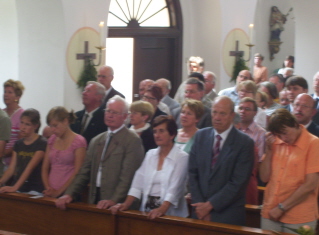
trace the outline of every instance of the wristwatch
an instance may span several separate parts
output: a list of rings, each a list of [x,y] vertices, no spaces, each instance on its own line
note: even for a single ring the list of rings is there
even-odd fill
[[[281,204],[283,203],[279,203],[278,206],[278,208],[284,212],[286,211],[283,205]]]

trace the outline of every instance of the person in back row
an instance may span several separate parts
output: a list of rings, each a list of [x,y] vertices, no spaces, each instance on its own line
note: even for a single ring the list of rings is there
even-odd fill
[[[197,100],[201,102],[204,95],[204,83],[195,78],[190,78],[186,81],[185,92],[185,99],[192,99]],[[202,128],[211,126],[211,111],[208,107],[204,106],[204,113],[199,121],[198,121],[196,126],[200,129]],[[181,121],[181,117],[180,115],[181,111],[181,107],[174,109],[172,115],[174,118],[177,124],[178,128],[182,128]]]
[[[238,105],[240,101],[240,99],[238,93],[238,86],[240,82],[248,80],[252,80],[252,76],[250,72],[247,70],[243,70],[241,71],[240,71],[236,79],[236,85],[233,87],[227,88],[222,90],[217,94],[220,96],[225,95],[223,96],[227,96],[236,104],[234,105]]]

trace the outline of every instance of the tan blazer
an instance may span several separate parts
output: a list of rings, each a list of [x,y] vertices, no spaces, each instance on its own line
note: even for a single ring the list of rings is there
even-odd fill
[[[111,200],[117,203],[124,201],[126,197],[136,170],[139,168],[144,158],[144,152],[141,140],[133,131],[131,131],[124,127],[120,131],[113,135],[110,143],[102,163],[101,186],[100,190],[101,200]],[[106,139],[107,132],[104,132],[92,139],[89,146],[84,163],[79,172],[76,176],[72,183],[64,193],[72,196],[74,198],[78,196],[86,186],[90,183],[89,199],[89,203],[94,203],[96,194],[96,179],[102,154]]]

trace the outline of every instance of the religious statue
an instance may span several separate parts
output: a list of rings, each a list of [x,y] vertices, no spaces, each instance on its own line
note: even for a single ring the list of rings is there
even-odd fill
[[[271,9],[270,21],[269,22],[271,35],[270,33],[270,41],[268,42],[269,46],[270,54],[270,59],[271,61],[274,57],[273,55],[279,52],[280,48],[280,44],[282,43],[280,40],[280,35],[283,30],[284,32],[284,28],[283,26],[286,22],[289,14],[293,9],[294,8],[290,8],[287,14],[282,14],[280,10],[279,10],[277,6],[272,6]]]
[[[271,39],[269,40],[276,40],[280,41],[280,35],[281,33],[284,29],[283,25],[286,23],[287,19],[287,15],[282,14],[279,9],[275,6],[274,5],[271,9],[270,23]]]

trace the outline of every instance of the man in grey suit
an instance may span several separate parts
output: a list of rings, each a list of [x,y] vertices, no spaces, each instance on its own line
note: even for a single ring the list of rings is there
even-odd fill
[[[176,108],[180,107],[180,104],[169,96],[169,94],[171,90],[171,82],[168,80],[164,78],[159,78],[161,79],[156,80],[155,84],[156,84],[162,88],[163,96],[162,100],[160,101],[167,105],[170,110],[170,113],[172,113],[172,110]]]
[[[213,100],[218,96],[214,89],[215,88],[216,80],[216,76],[213,72],[209,71],[205,71],[203,74],[205,81],[205,94],[202,100],[203,104],[206,106],[210,108]]]
[[[204,220],[209,220],[215,222],[239,225],[245,225],[245,200],[246,188],[253,168],[254,160],[254,144],[253,140],[233,127],[234,109],[234,104],[231,99],[225,96],[220,96],[214,100],[212,108],[212,122],[214,127],[203,128],[196,133],[194,143],[191,150],[189,161],[189,183],[194,211],[192,217]]]
[[[57,207],[61,209],[65,209],[65,205],[69,203],[75,199],[90,182],[89,199],[89,203],[93,203],[97,204],[97,208],[106,209],[116,204],[125,200],[127,194],[136,170],[138,169],[144,158],[144,152],[140,138],[134,132],[129,130],[125,127],[124,122],[128,114],[128,104],[121,96],[116,95],[108,101],[105,112],[105,123],[108,127],[108,131],[100,134],[91,140],[84,163],[72,183],[66,191],[64,196],[60,197],[56,202]]]
[[[204,83],[195,78],[189,78],[186,82],[185,89],[185,93],[184,95],[186,99],[194,99],[200,101],[202,101],[202,99],[204,95],[204,87],[205,89]],[[199,129],[212,126],[211,111],[207,106],[204,106],[204,113],[203,115],[196,125]],[[178,127],[178,128],[182,128],[180,119],[181,107],[177,107],[179,108],[175,108],[172,112],[172,115],[174,118]]]

